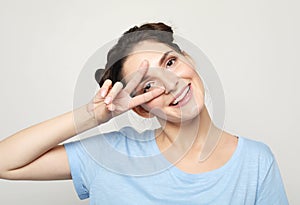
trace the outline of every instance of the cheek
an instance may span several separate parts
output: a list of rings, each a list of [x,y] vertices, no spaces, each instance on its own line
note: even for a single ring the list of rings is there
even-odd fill
[[[184,67],[186,68],[182,69],[177,73],[181,78],[191,80],[196,88],[193,89],[199,90],[199,88],[201,92],[204,93],[204,86],[203,82],[201,78],[195,69],[191,67]]]
[[[178,62],[178,63],[174,69],[174,70],[177,74],[178,75],[181,77],[189,77],[187,76],[191,77],[191,76],[196,74],[197,73],[194,68],[194,67],[191,66],[187,64],[182,62]]]
[[[143,108],[156,117],[160,118],[161,119],[167,120],[167,117],[163,109],[164,105],[162,97],[158,97],[149,102],[142,105]]]
[[[192,80],[196,85],[198,90],[199,88],[201,92],[204,93],[204,86],[203,82],[201,78],[197,72],[197,71],[191,68],[187,70],[186,74],[191,77],[192,75]]]

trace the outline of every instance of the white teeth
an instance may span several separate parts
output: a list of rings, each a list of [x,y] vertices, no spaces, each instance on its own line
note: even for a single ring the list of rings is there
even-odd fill
[[[185,96],[189,90],[190,87],[188,86],[182,93],[180,96],[175,99],[172,103],[172,105],[175,105],[179,103],[179,101],[181,101]]]
[[[171,105],[177,105],[178,104],[178,100],[177,99],[171,103],[173,104]]]

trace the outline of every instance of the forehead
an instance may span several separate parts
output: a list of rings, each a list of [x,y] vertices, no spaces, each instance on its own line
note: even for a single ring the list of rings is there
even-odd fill
[[[144,41],[139,43],[135,46],[133,50],[128,56],[126,60],[123,65],[122,73],[124,77],[136,71],[139,67],[143,60],[147,60],[149,63],[149,67],[154,67],[159,65],[159,61],[162,55],[167,52],[175,49],[173,49],[165,44],[152,41]]]

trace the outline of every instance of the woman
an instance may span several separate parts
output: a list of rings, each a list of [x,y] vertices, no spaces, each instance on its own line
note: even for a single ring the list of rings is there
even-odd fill
[[[95,76],[101,88],[91,102],[80,108],[21,131],[0,142],[0,177],[6,179],[52,180],[57,179],[73,179],[76,190],[81,199],[90,197],[90,204],[239,204],[288,204],[281,178],[275,159],[269,148],[264,144],[230,134],[213,125],[204,103],[204,86],[193,66],[193,61],[173,40],[173,30],[163,23],[149,23],[138,27],[134,27],[125,33],[108,53],[105,72],[98,71]],[[149,130],[140,133],[129,127],[117,131],[62,145],[58,144],[80,133],[106,122],[129,109],[131,109],[144,118],[156,116],[161,125],[161,129]],[[206,141],[215,142],[205,160],[199,160],[205,149]]]

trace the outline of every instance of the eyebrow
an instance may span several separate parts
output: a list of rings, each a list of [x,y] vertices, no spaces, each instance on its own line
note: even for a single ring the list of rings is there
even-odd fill
[[[161,58],[159,62],[160,67],[161,66],[170,52],[173,52],[173,50],[171,50],[166,52],[165,52]]]

